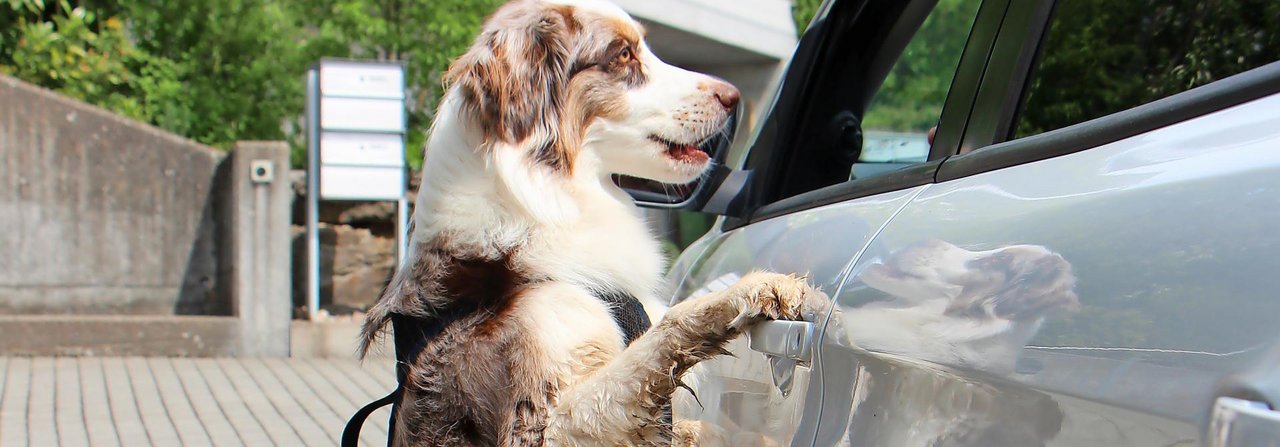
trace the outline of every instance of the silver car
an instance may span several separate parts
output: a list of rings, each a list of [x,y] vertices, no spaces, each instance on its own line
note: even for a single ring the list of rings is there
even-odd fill
[[[770,104],[756,104],[754,121],[744,113],[738,139],[715,153],[724,166],[679,196],[633,192],[645,205],[720,214],[711,231],[687,249],[670,270],[673,302],[717,289],[755,268],[805,274],[832,297],[833,307],[818,321],[764,323],[730,347],[736,356],[719,358],[695,369],[699,419],[723,430],[735,446],[1280,446],[1280,187],[1280,22],[1280,3],[1273,0],[1176,1],[1172,0],[842,0],[826,2],[807,31]]]

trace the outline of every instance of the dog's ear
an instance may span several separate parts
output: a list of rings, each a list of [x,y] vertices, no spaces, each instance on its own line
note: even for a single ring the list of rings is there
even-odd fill
[[[528,161],[549,167],[553,172],[571,170],[572,156],[559,142],[559,121],[562,117],[572,61],[571,40],[579,27],[570,6],[549,5],[539,1],[516,1],[503,6],[486,23],[485,28],[468,51],[451,65],[445,77],[446,82],[459,93],[463,106],[477,121],[489,143],[514,145],[526,148]]]
[[[1016,320],[1036,318],[1055,310],[1074,310],[1079,304],[1074,289],[1076,281],[1069,263],[1059,254],[1032,254],[1010,250],[1006,250],[971,262],[968,266],[971,271],[959,296],[952,300],[945,313],[951,316],[962,316],[978,319],[994,317]]]
[[[1016,287],[1005,288],[995,301],[994,312],[997,316],[1010,319],[1025,319],[1043,315],[1056,310],[1073,310],[1079,307],[1078,297],[1074,290],[1076,282],[1071,266],[1061,255],[1057,253],[1023,261],[1014,282]]]

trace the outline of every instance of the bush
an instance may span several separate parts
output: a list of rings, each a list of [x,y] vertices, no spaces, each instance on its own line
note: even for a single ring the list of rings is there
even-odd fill
[[[149,55],[132,44],[121,21],[114,17],[99,21],[95,14],[80,7],[72,7],[64,0],[51,9],[36,0],[10,0],[9,5],[15,13],[24,13],[13,27],[14,33],[7,40],[13,42],[8,52],[9,64],[0,66],[0,71],[132,118],[153,123],[181,134],[190,114],[189,106],[183,96],[177,68],[171,61]],[[48,15],[48,21],[30,20]]]

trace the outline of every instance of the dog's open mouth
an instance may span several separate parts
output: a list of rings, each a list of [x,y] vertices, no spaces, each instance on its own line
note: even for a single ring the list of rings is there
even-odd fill
[[[706,162],[711,156],[694,144],[677,143],[655,136],[649,136],[650,139],[666,147],[666,154],[677,161],[694,164],[698,164]]]

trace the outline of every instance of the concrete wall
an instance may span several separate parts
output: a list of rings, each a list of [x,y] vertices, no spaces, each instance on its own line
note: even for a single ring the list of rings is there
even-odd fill
[[[217,297],[216,228],[214,217],[215,183],[223,156],[221,152],[10,78],[0,75],[0,314],[31,314],[230,315],[229,306]]]
[[[766,59],[777,61],[789,58],[796,43],[795,28],[791,13],[791,2],[782,0],[614,0],[634,16],[661,29],[651,29],[647,42],[662,56],[676,62],[700,60],[706,63],[717,64]],[[684,38],[682,34],[697,36],[693,39]],[[681,32],[671,34],[666,28]]]
[[[221,291],[240,323],[240,355],[287,357],[290,349],[289,335],[292,310],[290,295],[291,267],[290,219],[293,191],[289,179],[289,146],[283,142],[238,142],[227,160],[218,213],[221,230],[219,259]]]

